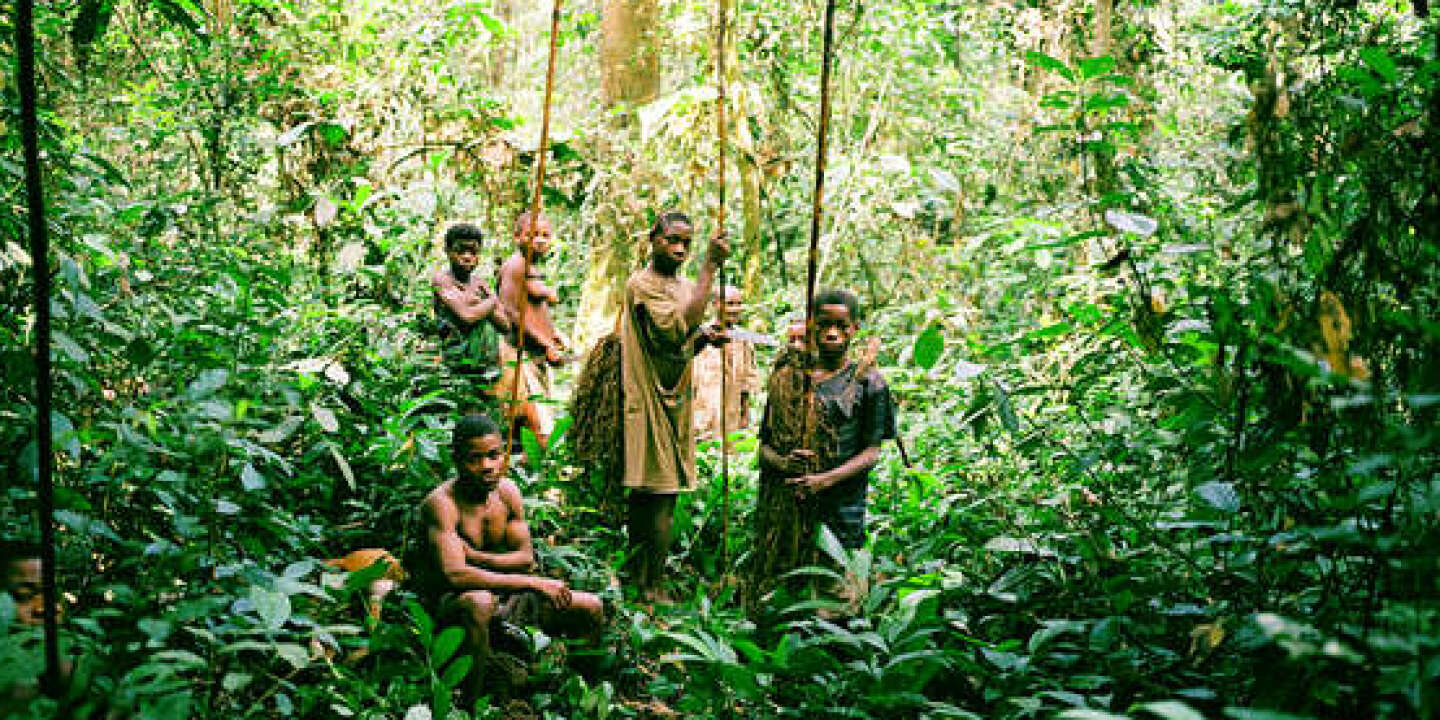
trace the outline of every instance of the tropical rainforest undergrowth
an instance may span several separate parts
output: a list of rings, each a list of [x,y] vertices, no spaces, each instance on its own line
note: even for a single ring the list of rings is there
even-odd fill
[[[568,461],[563,416],[551,448],[517,471],[544,570],[605,597],[611,614],[602,655],[580,659],[540,632],[524,711],[537,717],[986,718],[1420,718],[1440,715],[1440,241],[1440,29],[1426,2],[1337,0],[904,2],[841,3],[821,282],[857,290],[897,402],[906,458],[887,446],[871,490],[869,544],[855,553],[826,547],[858,605],[848,617],[825,619],[805,602],[741,611],[735,569],[753,552],[754,428],[739,432],[732,456],[728,547],[714,444],[700,449],[705,488],[684,500],[669,574],[682,601],[657,611],[624,600],[624,519],[601,510],[600,487]],[[716,202],[712,2],[592,0],[565,5],[551,147],[536,148],[549,11],[503,0],[417,4],[375,0],[63,0],[38,7],[42,142],[54,278],[58,567],[75,718],[297,717],[428,718],[517,716],[499,697],[464,704],[453,690],[472,672],[455,629],[436,625],[401,587],[372,621],[359,600],[382,567],[346,574],[320,562],[362,547],[406,548],[418,499],[449,472],[448,435],[456,405],[432,336],[427,270],[441,262],[438,235],[454,219],[480,223],[498,261],[542,149],[554,163],[543,192],[560,240],[544,271],[561,292],[557,323],[583,349],[609,327],[617,285],[644,252],[640,241],[657,211],[686,209],[708,235]],[[729,86],[733,275],[748,295],[746,327],[779,336],[802,301],[820,73],[819,2],[735,1]],[[0,529],[9,538],[36,533],[33,334],[18,97],[7,74],[0,174],[0,360],[6,377],[0,402]],[[0,687],[39,674],[41,641],[0,594]],[[13,707],[10,717],[52,717],[54,699]],[[16,31],[9,13],[0,22],[0,45],[12,56]]]

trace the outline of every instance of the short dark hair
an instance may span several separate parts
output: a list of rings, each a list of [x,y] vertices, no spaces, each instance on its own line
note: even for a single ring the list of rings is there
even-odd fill
[[[533,210],[526,210],[516,217],[513,226],[513,233],[514,237],[518,238],[531,229],[538,219],[548,220],[548,217],[542,212],[537,212]]]
[[[465,443],[472,439],[500,434],[500,429],[497,423],[487,415],[480,413],[472,413],[464,416],[457,421],[452,436],[452,452],[458,452]]]
[[[33,559],[40,559],[42,555],[40,544],[32,539],[24,538],[6,538],[0,541],[0,570],[6,569],[12,564],[18,561]]]
[[[847,290],[831,288],[823,290],[815,295],[811,310],[812,314],[818,313],[819,309],[826,305],[843,305],[848,309],[852,322],[858,323],[860,319],[860,305],[858,297],[853,293]]]
[[[678,211],[669,211],[660,215],[656,220],[649,234],[649,238],[652,242],[657,238],[665,234],[673,225],[682,224],[693,226],[694,224],[688,216]]]
[[[483,243],[485,238],[482,230],[477,226],[471,223],[460,222],[451,225],[447,230],[445,236],[446,249],[452,248],[462,241],[467,240],[473,240],[479,243]]]

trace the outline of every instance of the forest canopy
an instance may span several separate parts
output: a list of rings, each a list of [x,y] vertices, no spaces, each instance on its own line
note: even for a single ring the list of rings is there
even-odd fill
[[[541,143],[552,6],[504,0],[416,3],[393,0],[60,0],[35,6],[39,141],[50,255],[32,257],[18,64],[7,62],[0,129],[0,365],[1,561],[30,556],[40,536],[39,458],[54,458],[54,549],[66,686],[52,697],[32,690],[44,667],[43,639],[12,576],[0,598],[0,714],[3,718],[988,718],[1311,720],[1440,717],[1440,23],[1425,0],[1130,0],[836,1],[828,124],[821,115],[824,1],[573,0],[560,6],[549,136]],[[554,418],[548,438],[521,431],[509,477],[522,494],[537,573],[603,600],[606,623],[594,641],[565,640],[526,622],[511,626],[527,671],[514,683],[461,649],[465,631],[428,609],[409,554],[428,541],[416,509],[457,468],[451,433],[475,390],[445,366],[433,280],[456,222],[478,229],[476,273],[492,279],[515,249],[516,217],[538,200],[554,228],[541,269],[564,346],[539,407]],[[651,228],[669,210],[690,216],[695,242],[680,275],[699,277],[711,235],[729,234],[725,281],[739,292],[761,380],[731,441],[698,440],[695,487],[674,506],[674,544],[661,570],[674,604],[642,602],[631,589],[625,510],[607,473],[576,456],[595,430],[570,416],[585,355],[617,327],[629,275],[652,259]],[[747,569],[782,551],[756,524],[769,508],[760,471],[765,388],[795,317],[805,315],[811,240],[818,241],[817,284],[857,295],[855,349],[892,395],[898,442],[884,441],[862,498],[865,542],[854,548],[822,530],[812,559],[786,580],[838,592],[747,596]],[[37,409],[35,270],[49,276],[54,399],[49,418]],[[811,235],[820,126],[829,145],[819,235]],[[0,49],[16,58],[21,34],[10,11],[0,18]],[[716,16],[729,16],[723,63],[717,62]],[[717,226],[722,152],[727,221]]]

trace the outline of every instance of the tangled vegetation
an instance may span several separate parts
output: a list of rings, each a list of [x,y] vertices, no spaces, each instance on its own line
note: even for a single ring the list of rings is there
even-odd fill
[[[444,222],[467,218],[505,239],[535,163],[548,10],[503,0],[433,3],[261,0],[63,0],[38,7],[43,146],[54,276],[58,561],[74,717],[637,718],[1422,718],[1440,716],[1440,120],[1440,25],[1422,0],[841,2],[822,283],[852,287],[866,300],[865,335],[881,338],[879,365],[897,397],[905,456],[887,446],[870,495],[870,543],[859,552],[824,546],[856,606],[843,620],[814,612],[813,602],[745,612],[734,569],[769,550],[750,535],[756,500],[753,431],[741,431],[731,461],[730,532],[723,534],[717,446],[701,449],[706,488],[681,505],[671,574],[682,601],[659,611],[625,602],[623,529],[600,478],[571,467],[564,417],[546,452],[528,442],[531,466],[518,470],[543,568],[605,597],[612,615],[601,655],[568,657],[562,643],[532,632],[536,668],[522,695],[463,703],[452,691],[473,668],[455,654],[460,635],[430,619],[402,586],[373,620],[361,609],[365,585],[386,567],[346,573],[322,562],[358,548],[409,548],[418,499],[450,471],[447,445],[456,396],[438,365],[426,279]],[[715,203],[711,2],[578,0],[565,6],[546,201],[560,241],[545,270],[562,295],[556,320],[583,348],[609,331],[616,290],[655,211],[678,206],[708,226]],[[736,274],[750,299],[746,326],[778,336],[803,296],[823,2],[737,1],[729,87]],[[36,528],[34,379],[18,97],[6,75],[0,208],[0,448],[0,533],[26,536]],[[0,688],[38,674],[39,639],[0,594]],[[616,61],[603,47],[633,29],[656,63]],[[54,699],[1,708],[15,718],[53,717]],[[627,93],[624,74],[647,74],[652,92]],[[11,57],[16,28],[5,14],[0,43]]]

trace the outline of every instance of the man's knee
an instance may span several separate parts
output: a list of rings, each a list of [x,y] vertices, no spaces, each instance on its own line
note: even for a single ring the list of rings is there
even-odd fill
[[[496,614],[498,604],[496,598],[491,592],[483,590],[473,590],[461,595],[458,602],[468,620],[480,627],[485,627]]]
[[[597,624],[604,622],[604,611],[603,602],[600,597],[592,593],[576,591],[572,593],[572,607],[588,616]]]

